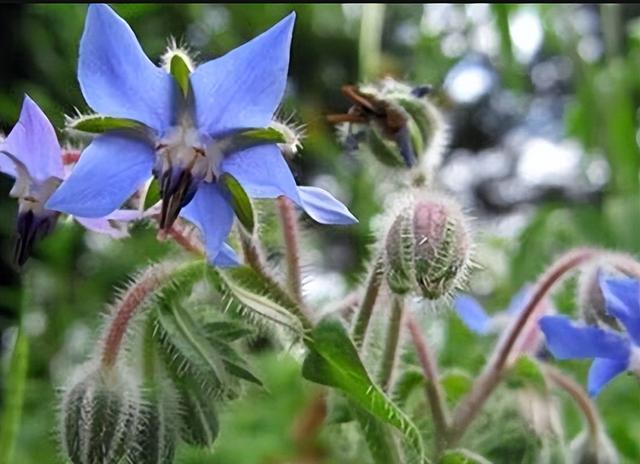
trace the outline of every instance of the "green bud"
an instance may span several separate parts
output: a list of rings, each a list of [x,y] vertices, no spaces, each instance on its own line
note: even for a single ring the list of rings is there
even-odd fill
[[[418,292],[424,297],[431,300],[437,299],[449,293],[465,275],[469,263],[470,247],[470,240],[466,221],[459,207],[453,201],[437,196],[427,196],[417,201],[411,206],[403,210],[396,218],[390,228],[386,238],[387,278],[389,286],[394,293],[405,294],[414,291]]]
[[[85,374],[80,376],[64,394],[62,405],[62,443],[67,456],[73,464],[116,464],[122,461],[136,429],[140,415],[140,396],[137,384],[122,372],[115,369],[105,370],[92,368]]]
[[[570,452],[570,464],[617,464],[620,462],[617,451],[608,436],[601,429],[594,438],[593,433],[589,433],[585,430],[572,440],[569,446]]]
[[[166,384],[161,387],[153,387],[143,395],[144,403],[141,409],[141,415],[137,431],[128,456],[130,462],[134,462],[138,464],[173,464],[178,434],[178,415],[175,398],[166,391],[173,388]]]
[[[404,169],[425,166],[429,169],[438,164],[443,149],[446,143],[446,126],[440,112],[427,97],[431,89],[425,86],[414,87],[390,78],[386,78],[374,84],[357,86],[343,86],[343,94],[355,104],[346,115],[329,115],[330,122],[347,124],[341,127],[347,144],[364,140],[370,152],[385,166]]]

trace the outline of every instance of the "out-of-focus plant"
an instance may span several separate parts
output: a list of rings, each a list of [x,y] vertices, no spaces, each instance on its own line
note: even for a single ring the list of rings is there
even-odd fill
[[[65,381],[59,398],[59,440],[64,458],[74,464],[208,462],[233,418],[221,420],[228,405],[238,404],[252,420],[264,412],[275,424],[291,388],[288,372],[315,384],[291,435],[292,458],[270,456],[272,462],[479,463],[496,462],[617,463],[620,456],[591,398],[623,371],[639,375],[640,265],[631,255],[595,246],[573,247],[549,263],[534,283],[515,293],[506,313],[489,316],[475,298],[459,294],[479,264],[471,221],[457,199],[442,186],[440,167],[450,134],[441,106],[446,101],[439,89],[382,76],[381,42],[386,8],[366,5],[361,12],[359,69],[364,82],[341,87],[351,105],[344,113],[328,115],[344,148],[390,180],[378,189],[386,200],[377,218],[372,256],[362,286],[321,306],[304,295],[300,222],[296,206],[321,224],[348,225],[358,222],[348,209],[324,189],[297,186],[286,160],[302,150],[301,127],[275,115],[284,94],[295,15],[291,14],[256,38],[214,60],[196,64],[186,48],[172,43],[157,67],[147,58],[128,24],[106,5],[91,5],[87,13],[78,66],[80,90],[94,113],[67,117],[66,131],[84,141],[81,149],[61,147],[48,118],[28,96],[17,123],[0,145],[0,170],[16,180],[10,195],[18,199],[16,264],[23,267],[23,304],[11,352],[0,433],[0,462],[12,462],[24,403],[29,349],[24,318],[37,287],[27,259],[39,240],[51,233],[62,214],[72,215],[85,228],[124,239],[132,222],[145,224],[161,241],[170,240],[182,248],[179,256],[160,256],[150,265],[144,253],[134,262],[139,269],[112,304],[90,355]],[[523,85],[508,27],[512,6],[495,6],[492,10],[502,41],[500,49],[508,85],[520,92]],[[472,333],[499,336],[487,359],[462,357],[457,345],[474,343],[473,335],[439,310],[454,299],[458,316]],[[556,314],[553,297],[573,272],[581,276],[577,292],[571,297],[586,325]],[[549,353],[560,359],[594,358],[588,379],[589,393],[551,363]],[[617,195],[637,199],[637,160],[619,162],[632,173],[615,166],[613,188]],[[585,427],[569,441],[555,392],[563,392],[583,415]],[[265,379],[254,366],[260,344],[291,354],[293,368],[280,360]],[[278,231],[283,263],[281,270],[265,255]],[[242,405],[245,392],[267,394],[276,404]],[[242,463],[246,449],[224,449],[218,455]],[[546,228],[543,211],[524,234]],[[622,112],[619,137],[629,136],[628,112]],[[608,133],[611,149],[620,148],[617,136]],[[274,383],[286,391],[266,391],[265,386]],[[616,40],[609,36],[609,46],[615,54]]]

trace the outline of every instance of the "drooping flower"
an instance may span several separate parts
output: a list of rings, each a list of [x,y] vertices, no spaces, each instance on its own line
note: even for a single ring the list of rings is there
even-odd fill
[[[597,395],[606,384],[625,371],[640,374],[640,280],[629,278],[612,278],[602,275],[599,280],[605,302],[605,310],[623,326],[626,333],[574,322],[565,316],[545,316],[538,322],[545,336],[548,348],[557,359],[593,359],[588,378],[588,391],[591,396]]]
[[[108,214],[119,206],[152,175],[158,180],[162,201],[160,227],[168,230],[179,214],[194,223],[202,232],[209,257],[215,261],[231,228],[234,217],[233,203],[222,179],[226,174],[235,178],[251,198],[272,198],[285,195],[320,223],[347,224],[357,222],[346,207],[327,192],[313,187],[298,187],[276,143],[271,140],[256,141],[245,135],[253,130],[268,127],[282,98],[286,84],[291,36],[295,17],[294,12],[259,36],[223,56],[194,67],[181,51],[169,52],[165,57],[165,69],[156,66],[146,56],[128,24],[106,5],[90,5],[80,46],[78,77],[83,95],[91,108],[100,114],[123,121],[124,129],[107,131],[93,140],[82,156],[73,174],[50,199],[47,207],[74,214],[97,216]]]
[[[43,112],[29,96],[25,95],[19,119],[5,140],[0,143],[0,172],[15,178],[15,183],[9,195],[18,199],[17,238],[14,253],[14,260],[19,267],[25,263],[35,243],[53,230],[60,213],[45,207],[45,203],[56,190],[69,172],[69,166],[63,165],[62,152],[53,127]],[[76,220],[88,229],[118,238],[127,234],[121,228],[114,226],[113,221],[129,221],[138,217],[137,211],[117,210],[108,215],[88,218],[75,216]]]
[[[532,284],[525,284],[511,299],[506,309],[489,316],[482,306],[474,297],[464,294],[458,295],[454,301],[454,309],[466,327],[473,332],[482,335],[496,334],[502,332],[525,307],[532,295],[533,288]],[[535,323],[530,330],[523,330],[514,350],[516,352],[537,353],[542,337]],[[556,312],[549,298],[545,298],[539,303],[540,307],[536,310],[537,314],[547,314]]]

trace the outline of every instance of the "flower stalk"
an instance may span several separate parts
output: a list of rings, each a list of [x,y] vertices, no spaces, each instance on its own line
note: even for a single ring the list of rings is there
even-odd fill
[[[382,359],[378,376],[378,383],[386,393],[389,389],[397,361],[398,349],[401,338],[401,332],[404,315],[405,304],[404,297],[395,294],[392,299],[391,312],[388,324]]]
[[[454,446],[463,435],[494,389],[500,381],[515,344],[519,338],[522,331],[534,317],[540,302],[561,279],[566,273],[600,255],[603,251],[593,248],[577,248],[564,254],[543,273],[536,286],[527,304],[510,326],[502,339],[498,344],[484,370],[477,380],[472,390],[461,402],[455,410],[447,440],[449,446]]]
[[[287,271],[287,287],[295,301],[301,305],[303,304],[302,285],[299,245],[299,233],[296,214],[292,202],[284,196],[279,196],[276,201],[281,222],[285,248]]]
[[[357,348],[361,349],[365,339],[369,324],[384,276],[384,267],[385,265],[383,255],[379,254],[372,268],[368,278],[363,299],[357,311],[353,325],[352,332],[352,338]]]
[[[410,335],[418,356],[419,361],[425,377],[425,395],[429,405],[435,429],[437,446],[439,451],[444,450],[446,443],[446,435],[449,424],[449,412],[446,405],[441,385],[439,379],[439,375],[435,358],[420,330],[419,326],[411,314],[407,314],[406,319],[406,324],[409,330]]]

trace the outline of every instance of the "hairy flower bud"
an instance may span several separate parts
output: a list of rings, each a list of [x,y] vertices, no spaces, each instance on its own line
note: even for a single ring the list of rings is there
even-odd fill
[[[390,78],[386,78],[374,84],[357,86],[343,86],[342,91],[354,104],[346,114],[328,116],[330,122],[344,124],[341,128],[344,135],[345,144],[356,148],[360,142],[365,142],[370,152],[385,166],[397,168],[410,168],[426,164],[428,168],[437,165],[446,142],[446,130],[444,121],[439,111],[426,97],[431,90],[429,86],[413,87]]]
[[[593,435],[585,430],[572,440],[569,446],[570,450],[570,464],[616,464],[620,463],[617,452],[607,435],[601,430],[594,439]]]
[[[469,235],[465,219],[459,207],[453,201],[437,196],[428,196],[417,201],[398,215],[389,229],[386,240],[387,278],[389,286],[394,293],[405,294],[411,291],[419,291],[424,297],[432,300],[439,298],[451,291],[460,279],[464,277],[469,263],[470,247]]]
[[[122,372],[115,369],[104,370],[93,368],[78,378],[65,392],[62,404],[62,443],[67,456],[73,464],[116,464],[121,462],[136,428],[140,414],[140,395],[136,383]]]
[[[176,398],[170,385],[166,384],[160,386],[153,386],[143,394],[143,404],[136,434],[128,455],[129,461],[139,464],[156,464],[173,463],[178,434],[178,427],[179,423]]]
[[[599,276],[603,269],[602,265],[597,264],[584,267],[579,276],[577,290],[577,303],[583,318],[588,324],[595,325],[600,325],[604,324],[615,329],[619,329],[616,319],[607,313],[605,306],[605,301],[599,281]]]

